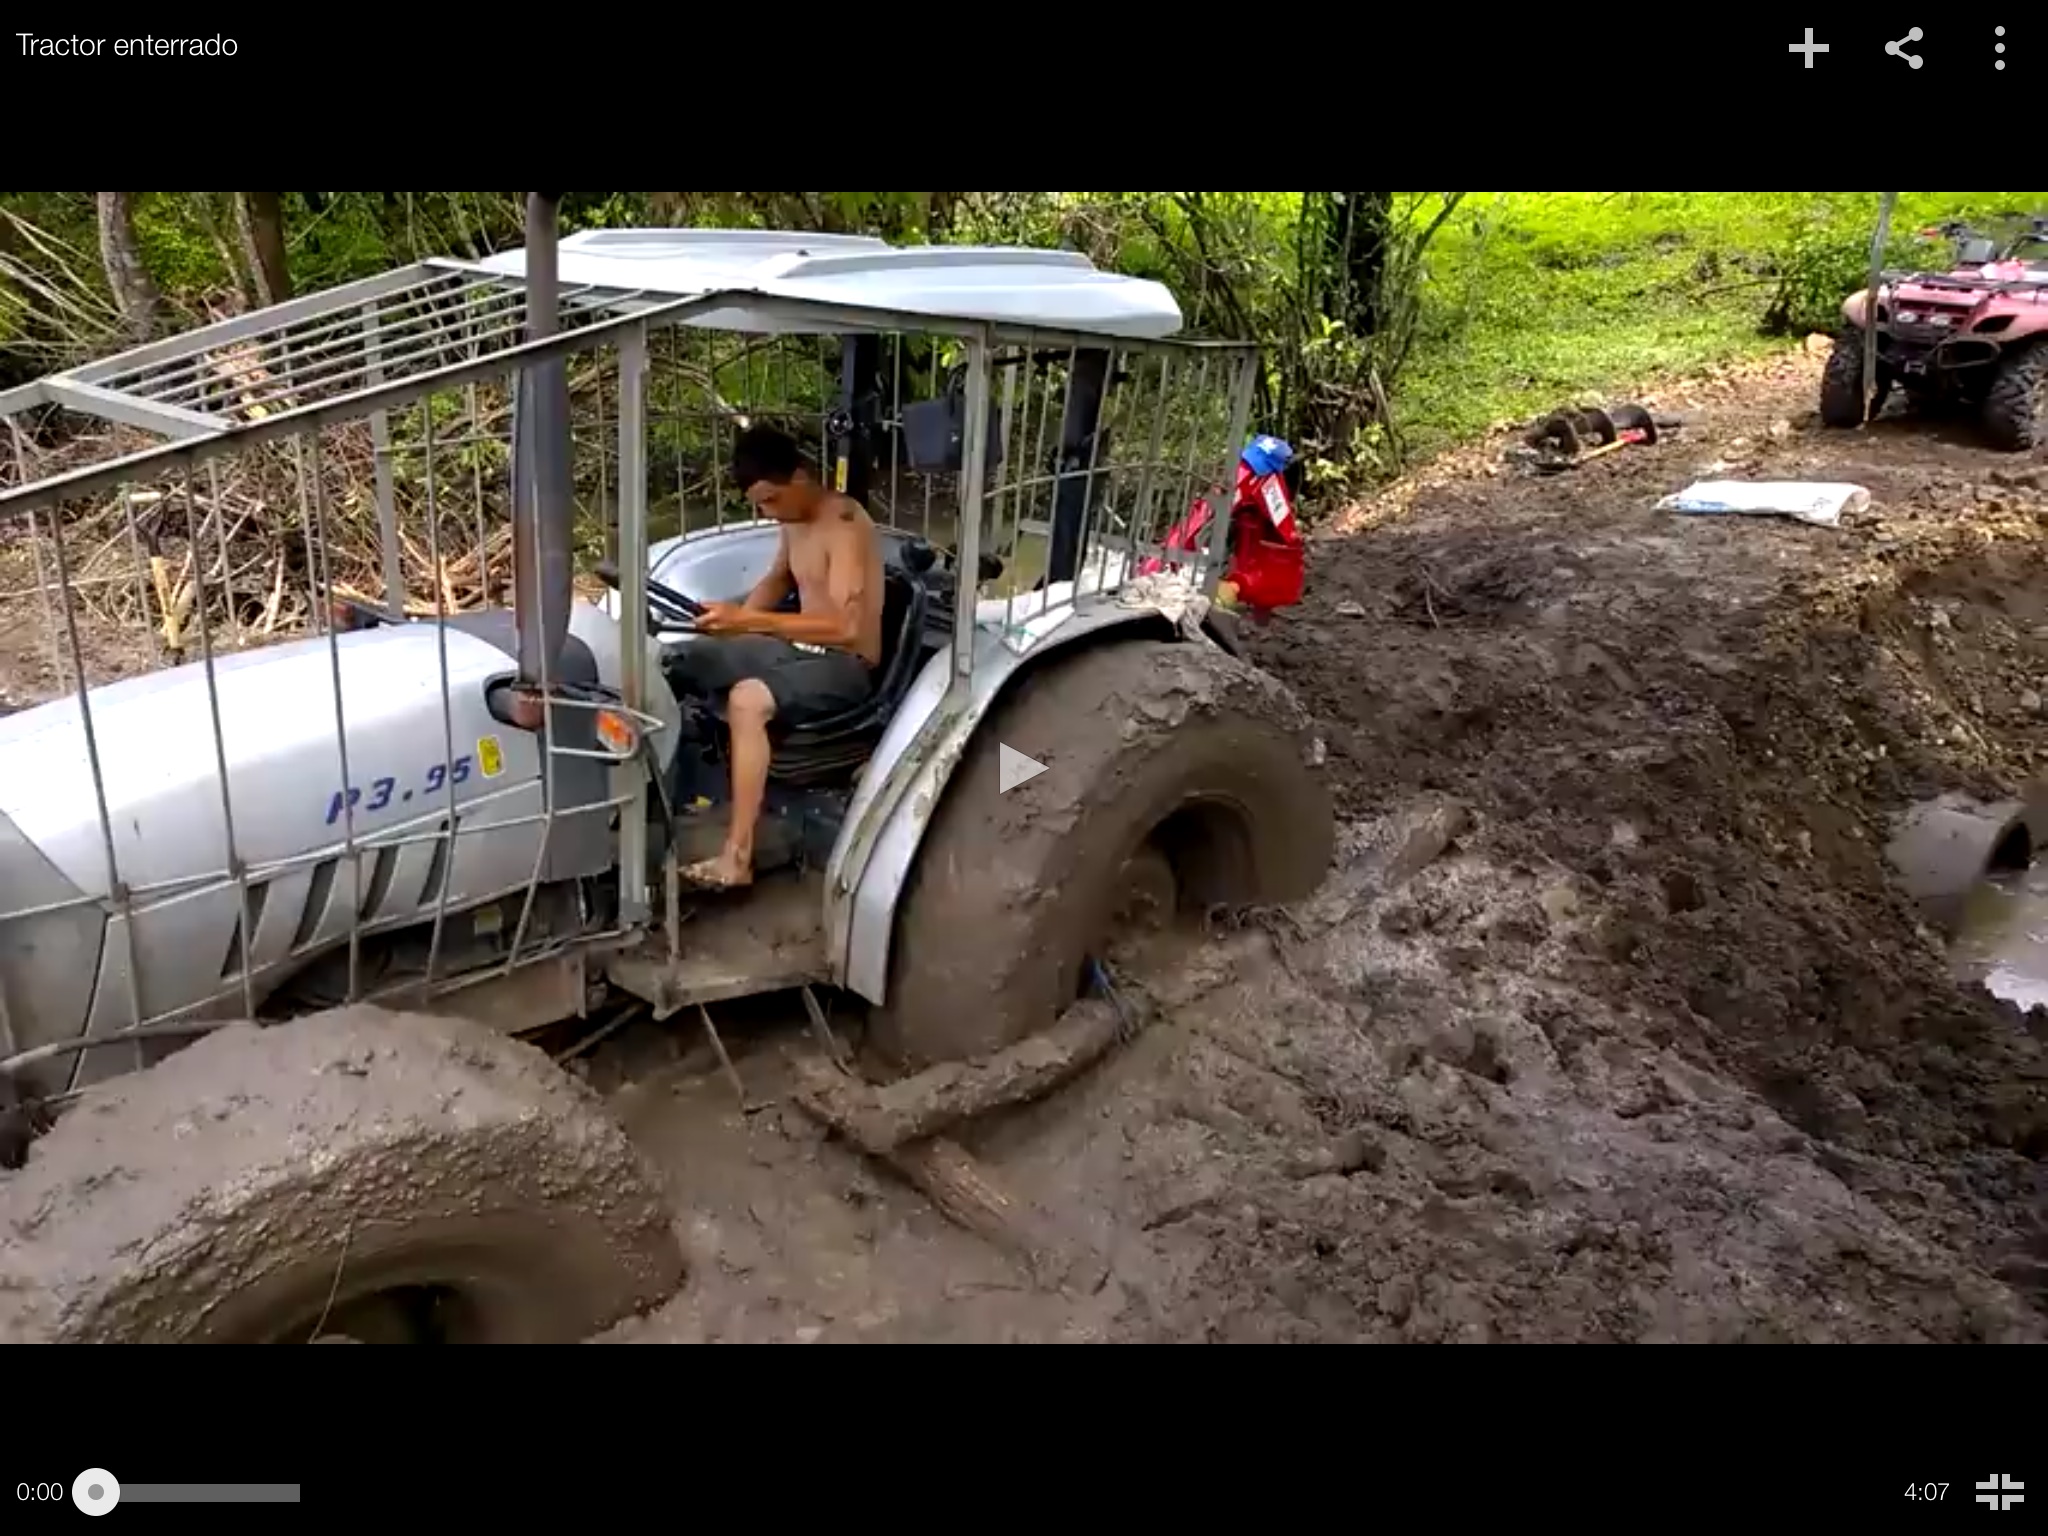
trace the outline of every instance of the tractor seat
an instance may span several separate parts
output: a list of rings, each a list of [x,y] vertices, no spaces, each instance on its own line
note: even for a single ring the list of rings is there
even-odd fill
[[[864,764],[917,674],[929,595],[921,579],[898,567],[885,564],[881,657],[870,697],[853,710],[789,731],[775,739],[769,774],[771,781],[793,786],[808,786],[841,780]]]

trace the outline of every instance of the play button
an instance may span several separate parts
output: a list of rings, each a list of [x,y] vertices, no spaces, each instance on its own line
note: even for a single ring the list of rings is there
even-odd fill
[[[1047,771],[1047,766],[1028,757],[1005,744],[999,742],[999,793],[1007,792]]]

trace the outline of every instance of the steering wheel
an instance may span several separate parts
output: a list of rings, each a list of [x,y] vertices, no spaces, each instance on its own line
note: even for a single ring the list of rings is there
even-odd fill
[[[704,611],[703,605],[649,576],[646,581],[646,594],[651,617],[660,630],[694,632],[694,620]],[[616,591],[621,591],[620,573],[615,561],[607,559],[596,565],[595,573],[606,585]]]

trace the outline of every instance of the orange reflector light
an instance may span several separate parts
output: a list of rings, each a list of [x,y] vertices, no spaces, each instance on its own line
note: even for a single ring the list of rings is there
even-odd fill
[[[597,737],[607,750],[620,757],[630,756],[638,746],[638,733],[631,720],[618,712],[601,709],[595,712]]]

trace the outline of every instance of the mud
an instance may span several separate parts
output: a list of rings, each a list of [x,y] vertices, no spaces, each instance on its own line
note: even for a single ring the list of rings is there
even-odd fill
[[[1296,624],[1267,634],[1256,650],[1329,724],[1341,799],[1362,814],[1421,787],[1458,795],[1479,821],[1462,854],[1382,915],[1380,937],[1471,979],[1448,987],[1453,1028],[1534,1024],[1581,1110],[1624,1123],[1577,1140],[1622,1152],[1655,1114],[1697,1119],[1688,1101],[1733,1094],[1757,1127],[1721,1139],[1757,1196],[1819,1178],[1869,1212],[1844,1228],[1857,1244],[1809,1242],[1793,1270],[1836,1298],[1866,1290],[1826,1331],[1920,1338],[2038,1331],[2048,1244],[2041,1217],[2046,1014],[2026,1016],[1958,982],[1882,860],[1889,818],[1911,801],[1954,788],[1992,799],[2019,792],[2048,754],[2038,688],[2048,669],[2048,478],[2036,462],[1976,450],[1960,432],[1893,417],[1868,434],[1826,434],[1810,426],[1811,366],[1788,363],[1721,403],[1680,444],[1621,454],[1551,482],[1451,480],[1416,497],[1405,515],[1319,549],[1317,591]],[[1650,506],[1716,458],[1753,477],[1851,480],[1872,490],[1872,510],[1839,532],[1748,519],[1682,520]],[[1787,1299],[1717,1314],[1717,1325],[1806,1337],[1818,1326]],[[1869,1281],[1892,1228],[1927,1251],[1925,1280]],[[1746,1212],[1718,1228],[1672,1216],[1693,1241],[1752,1242],[1760,1218]],[[1990,1278],[2008,1285],[1996,1328],[1960,1306]],[[1666,1067],[1705,1074],[1713,1095],[1663,1081]],[[1781,1124],[1797,1142],[1765,1156]]]
[[[17,527],[0,523],[0,715],[65,695],[75,689],[75,673],[61,605],[38,594],[38,582],[54,582],[54,572],[47,554],[39,571],[32,549]],[[108,618],[90,603],[75,603],[72,614],[89,688],[143,673],[162,663],[150,635]]]
[[[1692,417],[1684,435],[1540,481],[1496,471],[1500,443],[1483,445],[1356,511],[1312,550],[1309,600],[1250,640],[1253,656],[1292,684],[1319,719],[1346,828],[1335,874],[1316,897],[1149,968],[1166,1019],[1062,1096],[987,1128],[972,1144],[998,1176],[1104,1255],[1108,1279],[1086,1296],[1035,1291],[986,1250],[780,1106],[745,1115],[703,1077],[657,1075],[627,1090],[631,1124],[671,1172],[705,1258],[690,1291],[615,1339],[1746,1340],[2038,1341],[2048,1332],[2042,1155],[2048,1148],[2048,1009],[2026,1014],[1958,978],[1882,859],[1889,819],[1935,792],[2009,796],[2048,764],[2048,471],[1974,446],[1960,428],[1888,419],[1868,434],[1824,434],[1811,421],[1817,368],[1800,358],[1663,392],[1651,403]],[[1852,479],[1873,491],[1873,506],[1842,530],[1654,512],[1656,497],[1705,474]],[[766,1048],[741,1065],[771,1102],[778,1068]]]

